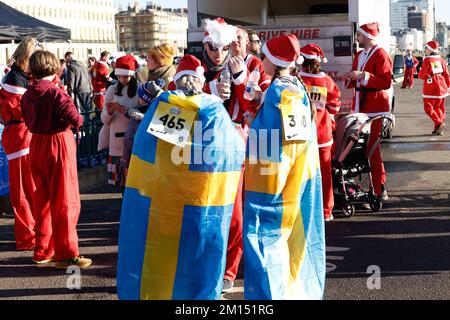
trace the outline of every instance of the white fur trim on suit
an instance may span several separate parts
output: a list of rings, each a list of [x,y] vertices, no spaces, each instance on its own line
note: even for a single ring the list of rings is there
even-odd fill
[[[241,73],[238,78],[234,79],[233,78],[233,82],[235,85],[239,85],[244,83],[247,77],[247,70],[248,70],[246,66],[245,67]]]
[[[317,74],[315,74],[307,73],[302,71],[300,72],[299,73],[300,76],[315,78],[323,78],[327,75],[323,72],[321,72]]]
[[[30,149],[28,148],[9,154],[7,154],[7,158],[9,161],[12,160],[19,158],[28,154]]]
[[[262,48],[262,50],[263,52],[272,63],[283,68],[295,67],[295,61],[289,62],[291,61],[285,61],[278,58],[277,58],[271,54],[265,43]]]
[[[136,72],[132,70],[117,68],[116,67],[115,72],[116,76],[134,76]]]
[[[10,93],[14,94],[18,94],[23,95],[26,91],[28,89],[21,87],[14,86],[7,84],[3,84],[2,87],[4,90]]]
[[[318,146],[319,148],[323,148],[327,147],[332,146],[334,141],[332,140],[334,139],[330,140],[329,142],[323,144],[319,144]]]
[[[428,99],[442,99],[447,97],[449,95],[447,94],[446,94],[442,96],[438,96],[424,95],[423,93],[422,97]]]

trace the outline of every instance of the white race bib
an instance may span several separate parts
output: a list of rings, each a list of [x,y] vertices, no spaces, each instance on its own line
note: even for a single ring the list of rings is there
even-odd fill
[[[442,65],[440,61],[432,61],[431,64],[433,74],[438,74],[443,73],[443,69]]]
[[[302,105],[302,99],[296,98],[298,99],[293,99],[289,102],[280,105],[283,120],[284,134],[286,141],[309,141],[311,138],[311,111],[309,106]]]
[[[165,103],[160,102],[156,110],[149,126],[147,132],[165,141],[183,148],[188,140],[190,132],[196,116],[196,111],[189,111],[182,108]]]

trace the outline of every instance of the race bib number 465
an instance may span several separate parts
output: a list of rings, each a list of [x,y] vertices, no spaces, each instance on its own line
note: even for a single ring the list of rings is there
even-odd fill
[[[185,110],[179,107],[163,103],[160,103],[155,112],[147,131],[151,134],[169,143],[184,147],[187,141],[196,116],[196,112]]]
[[[294,103],[295,100],[290,103],[283,105],[281,109],[282,113],[285,141],[309,141],[311,138],[311,112],[310,108],[302,104],[301,101]]]

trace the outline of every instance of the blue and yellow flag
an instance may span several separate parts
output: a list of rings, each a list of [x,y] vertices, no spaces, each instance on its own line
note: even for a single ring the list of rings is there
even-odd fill
[[[315,124],[310,121],[309,101],[303,87],[299,84],[293,92],[285,83],[276,79],[267,92],[264,104],[252,124],[247,144],[247,153],[245,175],[244,243],[245,268],[244,272],[245,298],[253,300],[308,299],[319,299],[323,297],[326,270],[324,225],[320,166]],[[295,128],[300,123],[308,129],[305,140],[295,140]],[[292,112],[301,107],[300,112]]]
[[[206,94],[189,97],[180,96],[166,91],[149,108],[136,134],[128,175],[121,215],[119,238],[117,283],[119,299],[154,299],[158,300],[181,299],[220,299],[225,269],[228,235],[232,212],[245,155],[244,141],[234,126],[221,102],[212,96]],[[165,126],[172,129],[185,127],[188,121],[176,117],[184,111],[193,112],[196,121],[184,146],[176,146],[150,133],[155,122],[163,121]],[[168,134],[175,131],[166,128],[158,132]],[[166,115],[164,110],[171,110]]]

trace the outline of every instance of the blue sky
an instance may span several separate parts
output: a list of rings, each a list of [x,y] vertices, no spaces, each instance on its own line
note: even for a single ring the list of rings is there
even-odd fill
[[[438,21],[446,21],[450,26],[450,1],[446,0],[436,0],[436,13]],[[187,0],[153,0],[152,2],[162,5],[167,8],[171,8],[187,7]],[[122,4],[123,9],[124,7],[125,9],[129,2],[134,1],[135,0],[114,0],[115,5]],[[145,7],[146,2],[151,0],[139,0],[140,4]]]
[[[449,26],[450,22],[450,1],[446,0],[436,0],[436,14],[438,21],[445,21]]]

